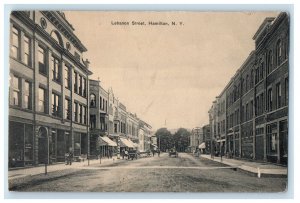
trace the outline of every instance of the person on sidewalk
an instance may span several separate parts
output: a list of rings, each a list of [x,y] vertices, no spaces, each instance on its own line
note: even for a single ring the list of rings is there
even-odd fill
[[[73,155],[73,151],[71,147],[69,150],[69,152],[67,158],[67,164],[65,165],[72,165]]]
[[[160,157],[160,151],[161,150],[157,149],[158,157]]]

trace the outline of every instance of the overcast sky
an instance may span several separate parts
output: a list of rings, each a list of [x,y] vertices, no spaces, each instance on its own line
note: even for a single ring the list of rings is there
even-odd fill
[[[76,34],[88,50],[83,56],[91,61],[92,80],[100,78],[102,86],[106,89],[112,87],[115,94],[131,113],[135,113],[142,119],[152,125],[154,129],[164,127],[166,119],[166,127],[171,129],[180,127],[191,128],[208,124],[208,111],[214,99],[223,89],[233,75],[254,48],[254,42],[252,38],[265,17],[277,17],[278,12],[231,13],[201,12],[81,12],[69,11],[65,12],[67,20],[73,25]],[[112,21],[126,22],[139,21],[147,24],[140,26],[130,26],[112,25]],[[154,26],[147,25],[149,21],[158,22],[169,22],[169,26],[158,25]],[[176,22],[176,26],[171,25],[171,21]]]

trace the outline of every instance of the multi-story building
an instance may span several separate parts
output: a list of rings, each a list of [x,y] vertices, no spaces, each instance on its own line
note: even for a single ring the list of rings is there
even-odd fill
[[[88,60],[83,60],[82,53],[88,50],[86,48],[74,33],[74,28],[67,20],[63,12],[49,11],[17,11],[11,13],[10,22],[10,77],[9,100],[9,163],[10,167],[45,164],[64,161],[66,152],[73,149],[75,158],[83,154],[88,155],[89,149],[89,127],[88,94],[89,77],[92,73],[89,69],[89,64]]]
[[[191,152],[194,152],[199,146],[202,142],[203,140],[203,129],[200,127],[196,127],[194,128],[193,128],[190,135],[190,140],[189,138],[190,143],[188,144],[190,144],[189,149],[190,147]]]
[[[139,144],[138,130],[139,126],[139,120],[136,114],[133,114],[129,112],[127,112],[127,137],[133,141],[134,143]]]
[[[151,132],[152,127],[147,123],[141,120],[139,120],[139,124],[138,135],[139,142],[138,147],[139,151],[143,152],[151,150],[150,149],[150,143],[151,145],[150,139],[152,135]]]
[[[205,153],[207,154],[211,152],[210,146],[211,144],[210,139],[210,135],[211,137],[210,132],[211,128],[209,124],[205,125],[204,125],[202,129],[203,129],[203,142],[199,145],[202,145],[202,146],[199,147],[202,148],[203,148]],[[205,143],[203,147],[203,145],[202,143]]]
[[[226,138],[226,146],[225,151],[234,157],[287,164],[288,140],[288,72],[289,18],[286,13],[280,13],[277,18],[266,18],[253,37],[255,41],[255,50],[251,52],[249,56],[231,79],[223,91],[226,96],[225,112],[226,116],[225,126]],[[213,104],[209,112],[212,137],[220,131],[215,126],[218,121],[222,121],[225,115],[216,114],[215,106],[223,103],[220,96]]]
[[[108,145],[104,145],[100,147],[102,149],[97,149],[98,144],[97,143],[101,137],[107,136],[108,134],[108,120],[109,122],[108,115],[108,92],[100,85],[100,81],[98,80],[93,80],[89,79],[90,85],[90,106],[89,104],[90,110],[90,153],[93,157],[94,156],[101,152],[101,155],[106,155],[108,154],[109,144],[111,143],[105,143]],[[101,142],[104,143],[106,142]]]

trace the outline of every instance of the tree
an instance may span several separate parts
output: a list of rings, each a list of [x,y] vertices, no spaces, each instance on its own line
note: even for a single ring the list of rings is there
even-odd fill
[[[186,151],[188,146],[189,146],[189,141],[190,133],[187,129],[183,128],[179,128],[176,133],[175,133],[173,137],[174,137],[174,143],[177,151],[181,152],[185,152]]]
[[[161,152],[162,151],[166,151],[168,149],[172,148],[172,144],[171,139],[172,141],[172,135],[170,131],[165,128],[161,128],[157,130],[155,134],[157,138],[158,146]]]

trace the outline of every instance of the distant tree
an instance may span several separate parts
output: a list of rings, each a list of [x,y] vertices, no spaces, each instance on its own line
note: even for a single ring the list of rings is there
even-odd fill
[[[172,135],[170,131],[165,128],[161,128],[157,130],[155,134],[157,138],[157,142],[160,149],[160,151],[166,151],[168,149],[172,148]]]
[[[190,133],[187,129],[183,128],[179,128],[175,133],[173,137],[174,143],[177,151],[181,152],[185,152],[187,149],[189,145],[189,141]]]

